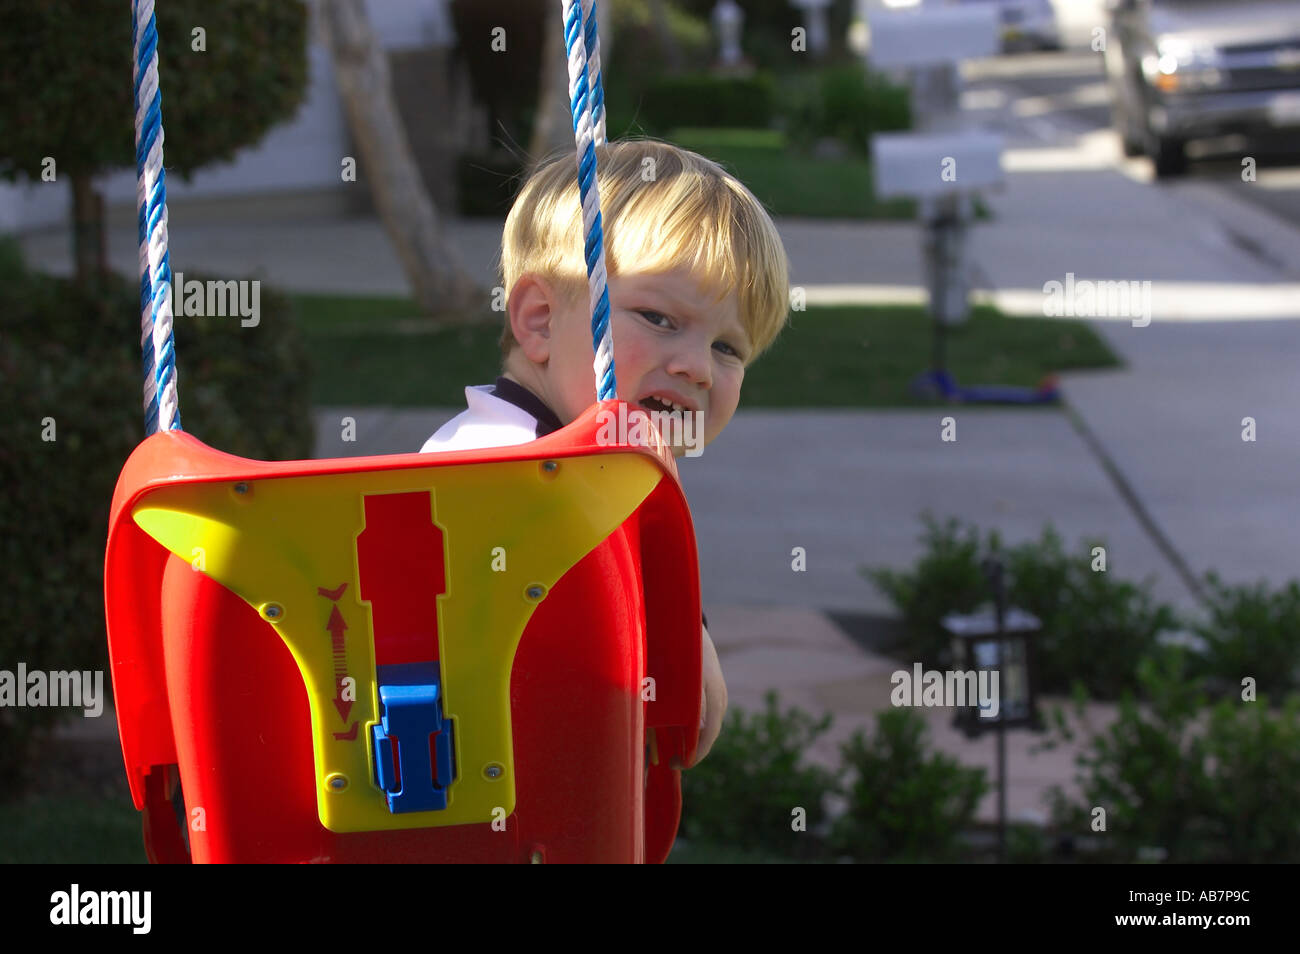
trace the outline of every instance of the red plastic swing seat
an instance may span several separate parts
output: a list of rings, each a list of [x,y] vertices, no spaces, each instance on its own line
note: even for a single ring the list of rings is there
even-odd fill
[[[699,575],[693,527],[671,454],[660,444],[609,443],[600,423],[623,402],[605,400],[559,431],[528,444],[474,451],[280,463],[250,461],[217,452],[182,432],[160,432],[143,441],[126,463],[114,494],[106,559],[105,598],[112,675],[123,755],[149,858],[156,862],[663,862],[672,846],[680,814],[680,765],[690,765],[698,742],[701,680]],[[439,676],[435,701],[410,702],[394,674],[433,665]],[[425,728],[402,730],[408,703],[442,720],[425,749]],[[508,542],[511,508],[525,508],[529,533]],[[171,802],[177,782],[184,793],[184,821]],[[477,510],[468,521],[453,505],[469,500]],[[484,621],[518,618],[521,632]]]

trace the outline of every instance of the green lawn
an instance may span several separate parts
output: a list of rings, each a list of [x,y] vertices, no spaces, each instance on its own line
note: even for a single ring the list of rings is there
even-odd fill
[[[677,129],[666,137],[669,141],[714,160],[736,176],[775,215],[830,218],[905,220],[915,219],[915,203],[909,199],[879,200],[875,199],[871,162],[861,157],[815,158],[800,155],[789,148],[780,131],[737,129]]]
[[[666,861],[669,864],[795,864],[806,863],[769,854],[736,847],[690,842],[677,840]]]
[[[140,816],[129,799],[100,799],[64,797],[54,798],[29,796],[17,801],[0,802],[0,864],[34,864],[146,863]]]
[[[0,864],[57,864],[146,863],[141,827],[141,817],[129,800],[92,800],[88,798],[66,798],[53,800],[29,796],[21,801],[0,803]],[[679,864],[724,864],[791,863],[786,859],[724,846],[677,842],[667,862]]]
[[[296,295],[295,302],[314,367],[312,403],[319,405],[368,406],[460,406],[465,385],[491,383],[499,371],[499,313],[482,325],[441,330],[419,315],[418,307],[407,299]],[[773,348],[746,372],[741,407],[836,407],[887,408],[932,406],[907,391],[910,381],[931,364],[932,324],[922,307],[912,306],[813,307],[795,314]],[[1120,362],[1083,322],[1060,319],[1007,317],[990,307],[975,307],[967,324],[949,332],[947,366],[961,385],[1034,385],[1052,371],[1116,367]]]
[[[795,315],[775,346],[747,372],[742,399],[743,406],[788,407],[929,407],[931,402],[911,395],[907,388],[916,375],[930,366],[934,338],[932,321],[921,307],[905,306],[816,307]],[[1056,371],[1116,367],[1120,361],[1083,322],[1005,316],[992,307],[974,307],[967,324],[947,331],[946,366],[960,385],[1036,386],[1044,376]]]

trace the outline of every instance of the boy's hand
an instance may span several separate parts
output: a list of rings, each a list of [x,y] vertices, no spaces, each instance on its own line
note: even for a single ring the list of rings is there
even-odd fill
[[[702,670],[701,727],[694,765],[699,764],[708,754],[720,733],[728,703],[727,692],[716,650],[706,628],[702,627]]]

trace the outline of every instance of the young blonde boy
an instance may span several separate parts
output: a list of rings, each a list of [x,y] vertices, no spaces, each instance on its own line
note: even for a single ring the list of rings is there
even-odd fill
[[[735,413],[746,368],[774,341],[789,315],[788,261],[775,226],[761,204],[738,180],[697,154],[655,140],[624,140],[597,147],[597,173],[602,213],[618,397],[659,415],[674,408],[700,425],[704,446],[716,438]],[[596,401],[589,295],[575,159],[569,153],[539,165],[517,197],[505,224],[500,259],[502,286],[508,290],[506,323],[501,339],[503,370],[495,385],[465,388],[469,409],[438,430],[421,449],[426,452],[525,443],[569,423]],[[720,734],[728,695],[707,625],[703,628],[702,728],[695,762],[705,757]],[[673,451],[680,456],[686,449],[679,441]]]

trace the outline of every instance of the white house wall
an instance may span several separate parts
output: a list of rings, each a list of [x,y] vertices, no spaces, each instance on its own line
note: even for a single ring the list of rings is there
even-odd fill
[[[240,151],[232,162],[210,165],[194,175],[188,184],[175,175],[167,177],[168,199],[203,198],[256,194],[260,192],[321,190],[341,185],[340,163],[347,150],[347,130],[329,55],[315,15],[318,0],[307,0],[312,13],[308,52],[309,79],[304,102],[293,121],[275,126],[257,146]],[[445,0],[365,0],[373,29],[385,50],[452,45],[455,39]],[[71,190],[61,179],[54,183],[0,184],[0,232],[28,231],[65,222],[70,214]],[[107,204],[135,204],[135,169],[125,169],[97,179]],[[164,88],[163,122],[166,131],[166,92]]]

